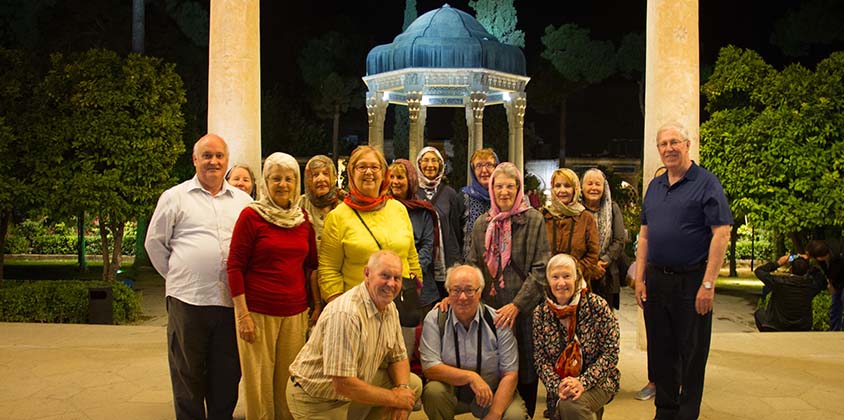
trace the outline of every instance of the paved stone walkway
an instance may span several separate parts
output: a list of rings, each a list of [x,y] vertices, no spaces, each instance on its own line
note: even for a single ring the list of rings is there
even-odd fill
[[[0,323],[0,419],[174,419],[166,355],[165,318],[161,286],[138,285],[144,292],[146,319],[138,326],[62,325]],[[844,333],[754,333],[751,315],[752,305],[744,298],[722,294],[717,297],[715,322],[701,419],[713,420],[804,419],[844,420]],[[649,419],[653,417],[653,403],[637,401],[632,397],[646,382],[645,353],[637,347],[637,311],[629,289],[625,288],[619,317],[621,328],[621,390],[606,410],[604,419]],[[418,412],[411,415],[411,420],[424,420],[424,413]],[[539,414],[544,404],[544,391],[540,388]],[[235,413],[237,418],[244,418],[242,404]],[[461,419],[471,419],[471,415],[461,415]]]

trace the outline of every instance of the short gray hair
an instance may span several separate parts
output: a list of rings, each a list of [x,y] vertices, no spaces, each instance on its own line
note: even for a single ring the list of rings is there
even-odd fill
[[[670,121],[660,127],[657,131],[656,135],[656,139],[658,139],[660,133],[664,131],[671,130],[678,132],[681,136],[683,141],[690,141],[688,131],[681,123],[674,121]]]
[[[446,274],[445,287],[447,290],[450,289],[450,285],[455,272],[464,270],[468,270],[472,272],[473,276],[478,280],[479,286],[482,291],[485,286],[485,282],[483,274],[480,269],[472,265],[464,264],[466,265],[455,264],[447,270]]]
[[[401,257],[395,252],[391,250],[387,249],[384,249],[377,251],[370,256],[368,260],[366,265],[369,269],[373,269],[380,263],[384,256],[390,256],[396,258],[401,264]]]
[[[581,276],[577,268],[577,264],[575,259],[571,255],[563,253],[559,253],[551,257],[548,262],[546,266],[546,273],[550,273],[551,270],[558,267],[565,266],[570,268],[576,273],[578,278]]]

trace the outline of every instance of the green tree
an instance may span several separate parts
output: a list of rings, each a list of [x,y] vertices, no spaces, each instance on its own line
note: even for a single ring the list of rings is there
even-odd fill
[[[771,35],[771,43],[779,47],[785,55],[792,57],[799,57],[806,56],[812,53],[813,47],[829,45],[844,41],[844,32],[841,28],[841,23],[844,19],[844,3],[839,0],[804,0],[799,3],[799,8],[793,10],[775,22],[774,31]]]
[[[263,91],[261,103],[262,115],[269,116],[283,116],[283,118],[262,118],[261,125],[262,149],[266,155],[276,151],[282,151],[295,156],[311,156],[317,154],[323,154],[330,146],[330,140],[323,126],[299,104],[291,101],[291,97],[283,91],[279,86]]]
[[[0,156],[4,157],[0,162],[0,199],[0,250],[4,249],[8,228],[13,219],[14,214],[22,214],[31,209],[41,208],[46,201],[46,180],[51,168],[61,160],[61,155],[40,143],[35,135],[38,121],[44,116],[36,112],[36,104],[33,100],[33,92],[44,72],[42,64],[35,56],[21,50],[9,50],[0,48]],[[0,283],[3,278],[4,256],[0,251]]]
[[[568,97],[590,85],[601,82],[611,76],[615,70],[615,49],[611,41],[594,40],[590,38],[590,31],[575,24],[565,24],[555,28],[551,26],[546,27],[545,32],[541,39],[545,48],[541,55],[552,65],[556,72],[542,72],[542,82],[535,86],[532,92],[537,93],[541,101],[549,102],[554,101],[560,118],[559,157],[561,167],[565,165],[566,133],[567,103]]]
[[[619,73],[626,79],[635,81],[638,87],[638,101],[640,108],[640,112],[643,118],[645,114],[644,101],[645,88],[644,83],[645,55],[645,38],[643,34],[639,33],[627,33],[622,39],[616,55],[616,59]]]
[[[525,48],[525,35],[523,31],[515,28],[518,22],[516,7],[514,5],[514,0],[470,0],[469,5],[476,13],[476,18],[487,31],[494,36],[502,43]]]
[[[310,90],[309,98],[316,113],[333,121],[332,142],[332,158],[336,161],[338,154],[338,142],[340,126],[340,116],[352,107],[357,108],[363,105],[363,84],[358,63],[360,57],[364,55],[360,46],[346,34],[332,31],[308,42],[300,55],[299,64],[304,79]]]
[[[162,191],[173,184],[171,171],[176,160],[184,151],[181,133],[184,123],[181,108],[185,101],[184,86],[173,65],[156,58],[132,54],[124,58],[112,51],[94,49],[69,57],[53,54],[51,69],[38,88],[38,94],[51,118],[44,119],[40,134],[64,160],[52,171],[51,208],[52,213],[68,216],[86,210],[97,218],[102,242],[104,280],[113,281],[116,269],[120,267],[124,223],[151,211]]]
[[[769,229],[778,235],[791,237],[792,249],[800,250],[808,237],[824,226],[844,226],[844,190],[841,185],[844,168],[844,52],[837,52],[820,62],[814,72],[796,63],[779,70],[769,65],[755,51],[729,46],[721,50],[712,76],[702,88],[711,118],[701,126],[701,159],[721,180],[738,223],[745,216],[755,226]]]

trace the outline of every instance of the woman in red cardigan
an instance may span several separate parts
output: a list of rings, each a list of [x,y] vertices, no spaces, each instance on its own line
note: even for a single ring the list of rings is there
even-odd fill
[[[261,186],[260,198],[242,211],[233,231],[228,262],[229,285],[234,303],[237,322],[238,342],[246,403],[247,418],[292,419],[286,403],[285,390],[289,383],[288,367],[304,344],[308,323],[308,283],[312,271],[316,270],[318,261],[314,230],[305,211],[298,206],[300,177],[298,163],[292,156],[282,153],[274,153],[266,159],[263,169],[264,182]]]

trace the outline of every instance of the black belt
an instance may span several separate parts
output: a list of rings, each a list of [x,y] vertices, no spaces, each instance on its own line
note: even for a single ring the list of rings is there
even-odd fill
[[[680,274],[702,271],[707,267],[707,261],[703,261],[694,265],[682,267],[664,266],[659,265],[651,263],[648,263],[648,267],[654,269],[667,275]]]

